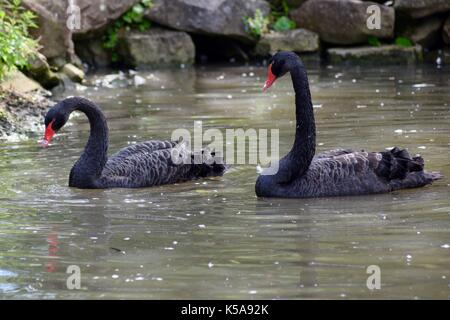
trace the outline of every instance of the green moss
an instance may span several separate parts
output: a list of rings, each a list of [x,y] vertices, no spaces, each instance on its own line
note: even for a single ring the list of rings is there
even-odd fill
[[[395,44],[396,44],[403,47],[409,47],[413,46],[413,45],[412,41],[407,38],[398,36],[395,40]]]
[[[285,16],[280,16],[272,26],[272,29],[276,31],[284,31],[294,29],[296,28],[296,23],[292,20]]]
[[[374,46],[380,46],[381,44],[380,40],[376,37],[374,36],[370,36],[369,35],[368,40],[369,45]]]

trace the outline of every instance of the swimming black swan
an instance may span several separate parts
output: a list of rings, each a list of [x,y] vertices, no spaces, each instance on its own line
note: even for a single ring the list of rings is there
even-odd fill
[[[427,172],[423,170],[424,162],[421,157],[411,158],[407,151],[395,148],[389,151],[377,152],[356,151],[345,149],[332,150],[315,156],[315,143],[316,133],[314,116],[306,70],[298,56],[291,52],[279,52],[270,59],[268,69],[268,76],[263,89],[268,89],[276,79],[290,72],[295,92],[296,114],[296,131],[294,144],[290,152],[279,161],[279,171],[274,175],[262,175],[258,177],[255,188],[257,196],[264,197],[278,197],[293,198],[356,195],[376,193],[383,193],[405,188],[412,188],[424,186],[442,177],[439,172]]]
[[[131,188],[146,187],[181,182],[201,177],[222,175],[226,167],[214,158],[210,158],[205,161],[191,161],[192,165],[178,160],[176,165],[171,158],[173,148],[177,146],[177,142],[152,140],[127,147],[112,156],[108,159],[107,153],[108,149],[108,127],[105,117],[99,107],[89,100],[78,97],[71,97],[63,100],[51,108],[45,116],[45,133],[43,145],[47,146],[56,132],[64,126],[73,111],[80,111],[86,114],[90,123],[90,136],[84,151],[70,172],[69,187],[88,188],[110,188],[114,187]],[[193,158],[193,154],[188,155]]]

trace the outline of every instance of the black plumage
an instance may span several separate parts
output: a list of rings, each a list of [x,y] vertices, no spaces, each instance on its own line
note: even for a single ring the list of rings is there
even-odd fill
[[[269,76],[265,87],[269,87],[274,80],[290,72],[296,96],[296,132],[294,145],[289,153],[279,161],[279,171],[274,175],[262,175],[258,177],[255,188],[256,194],[261,197],[283,197],[294,198],[357,195],[388,192],[399,189],[420,187],[429,184],[443,176],[438,172],[430,172],[424,171],[424,160],[420,157],[412,158],[406,150],[397,148],[388,151],[378,152],[355,151],[347,149],[338,149],[315,155],[315,145],[316,133],[314,115],[306,71],[299,57],[291,52],[279,52],[273,56],[269,63]]]
[[[172,162],[172,151],[177,147],[177,154],[181,154],[185,157],[189,157],[193,160],[194,156],[187,148],[183,148],[182,143],[170,141],[158,141],[154,140],[132,145],[121,150],[108,158],[108,128],[106,120],[100,108],[92,102],[86,99],[78,97],[72,97],[61,101],[48,111],[45,119],[47,144],[50,137],[64,125],[72,112],[77,110],[86,114],[90,123],[90,136],[84,151],[71,170],[69,178],[69,186],[81,188],[112,188],[116,187],[129,188],[135,188],[169,184],[210,176],[222,175],[225,169],[220,158],[215,158],[214,152],[209,158],[203,157],[204,161],[198,164],[195,160],[188,163],[184,161]],[[49,138],[47,132],[52,132]]]

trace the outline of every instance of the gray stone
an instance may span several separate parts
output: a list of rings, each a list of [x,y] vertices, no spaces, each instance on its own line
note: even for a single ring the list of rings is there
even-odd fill
[[[66,21],[66,10],[67,6],[66,1],[61,0],[57,1],[45,0],[22,0],[24,7],[35,13],[37,17],[36,23],[40,27],[30,29],[30,34],[34,37],[38,39],[41,46],[40,52],[49,59],[52,65],[52,60],[58,58],[70,61],[73,59],[74,54],[72,38],[72,32],[67,28]]]
[[[191,38],[187,33],[178,31],[173,31],[157,28],[152,28],[147,31],[143,32],[135,30],[122,31],[119,35],[118,46],[118,52],[130,66],[161,66],[185,64],[193,64],[195,56],[195,49],[194,44]]]
[[[443,39],[446,44],[450,44],[450,14],[445,21],[444,26],[443,24],[442,35]]]
[[[304,29],[295,29],[286,31],[269,33],[262,36],[255,49],[256,55],[260,55],[263,56],[269,53],[273,53],[278,50],[299,52],[297,53],[306,52],[314,52],[319,50],[319,38],[317,34],[311,31]]]
[[[371,46],[348,48],[331,48],[327,50],[328,60],[332,63],[336,63],[347,62],[363,64],[378,64],[382,65],[389,64],[412,64],[423,60],[422,49],[420,45],[418,45],[411,47],[403,47],[395,45],[383,45],[377,47]]]
[[[32,78],[40,83],[44,88],[49,89],[58,85],[60,81],[58,77],[51,69],[49,65],[45,56],[39,53],[31,56],[28,60],[28,65],[25,71],[26,74]]]
[[[407,14],[414,18],[419,18],[431,15],[435,13],[442,12],[446,12],[444,11],[450,10],[450,0],[395,0],[394,5],[395,9],[399,11]]]
[[[136,3],[140,2],[140,0],[127,0],[115,1],[93,0],[76,0],[76,4],[80,9],[80,29],[74,29],[74,35],[78,38],[87,37],[91,37],[99,31],[104,30],[106,26],[118,18],[131,8]]]
[[[71,81],[81,83],[83,80],[85,76],[83,71],[75,66],[69,63],[70,64],[66,64],[62,67],[61,72],[67,76]]]
[[[187,32],[212,35],[220,35],[232,37],[243,41],[254,42],[255,40],[246,32],[243,20],[244,17],[249,16],[253,17],[256,10],[259,9],[263,14],[267,15],[270,11],[269,4],[262,0],[248,0],[244,1],[238,0],[173,0],[169,1],[163,0],[153,0],[153,5],[147,10],[146,15],[149,19],[161,25]]]
[[[296,10],[291,11],[291,17],[297,24],[297,26],[311,30],[318,33],[320,38],[328,43],[348,45],[350,44],[367,43],[368,36],[374,36],[380,38],[393,38],[395,18],[395,13],[393,8],[371,2],[364,2],[357,0],[308,0]],[[367,19],[371,15],[367,13],[367,8],[372,5],[379,5],[381,16],[381,28],[370,30],[367,26]]]

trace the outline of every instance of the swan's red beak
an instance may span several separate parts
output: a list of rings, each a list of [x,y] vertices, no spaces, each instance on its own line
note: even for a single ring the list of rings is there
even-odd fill
[[[48,147],[49,144],[51,140],[55,134],[55,132],[52,127],[53,124],[55,120],[53,119],[48,125],[45,130],[44,138],[43,139],[40,143],[43,148]]]
[[[263,87],[263,92],[264,92],[269,88],[270,88],[275,81],[276,80],[276,76],[272,73],[272,65],[271,63],[268,67],[268,71],[267,78]]]

